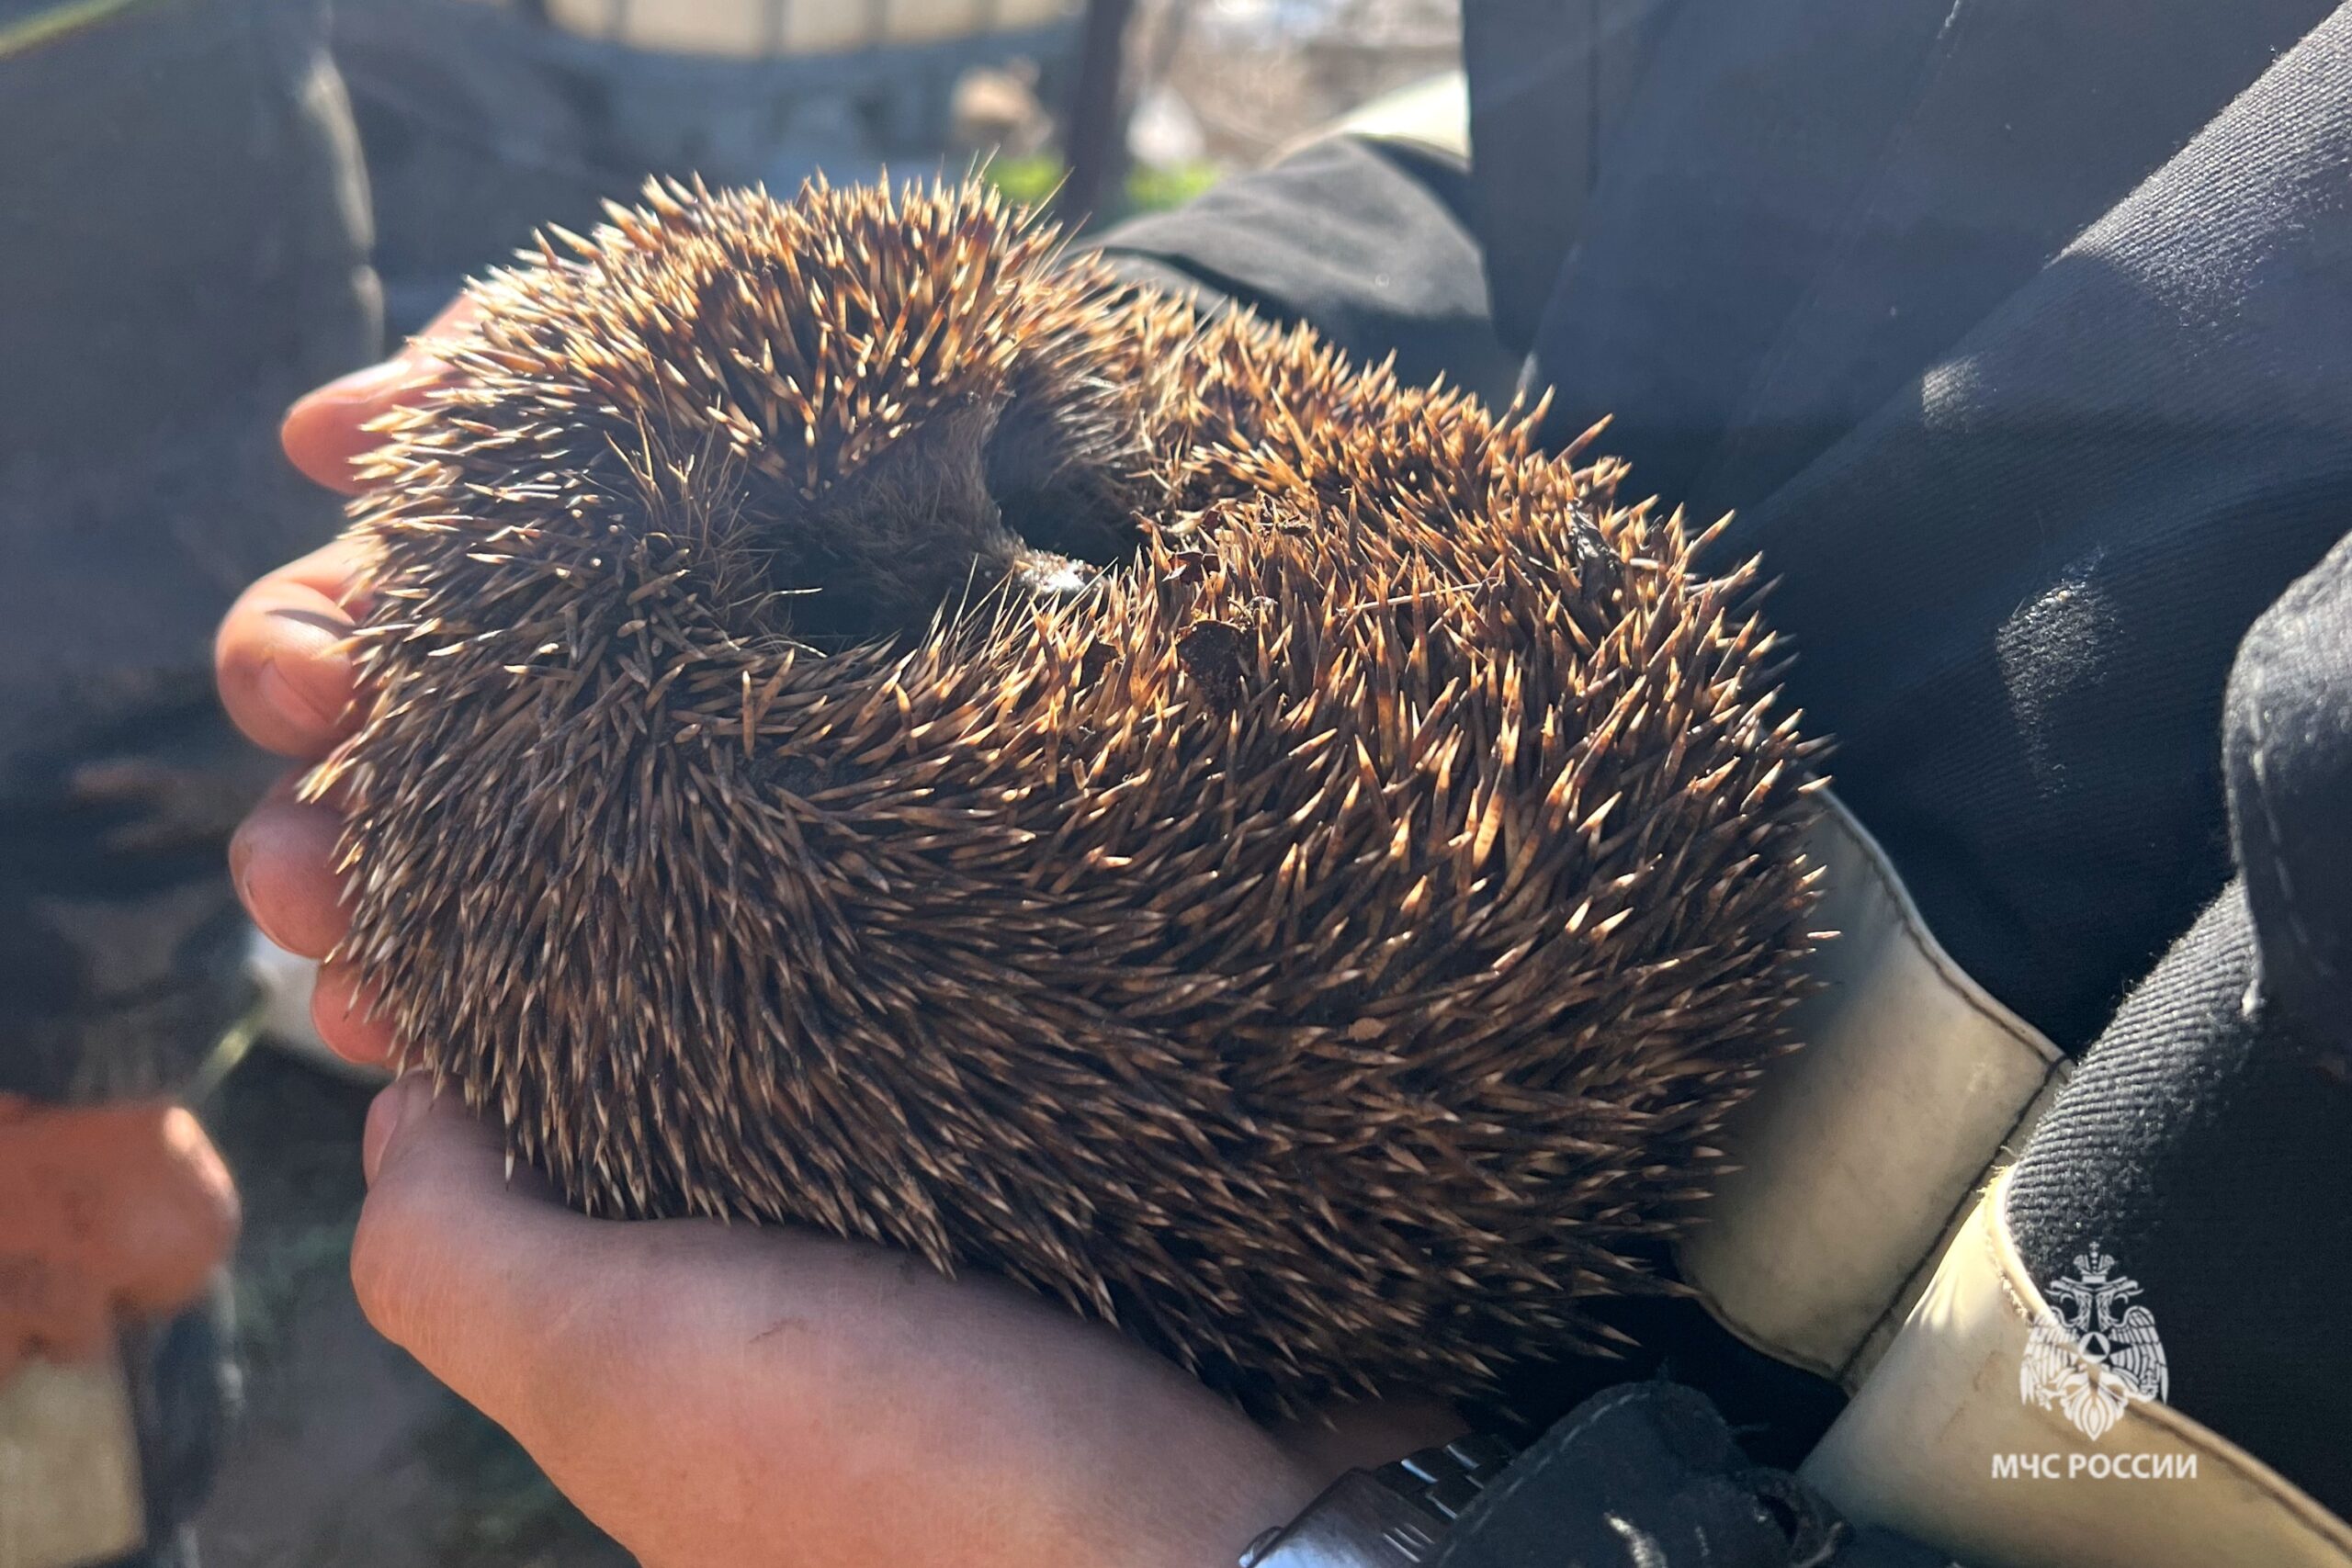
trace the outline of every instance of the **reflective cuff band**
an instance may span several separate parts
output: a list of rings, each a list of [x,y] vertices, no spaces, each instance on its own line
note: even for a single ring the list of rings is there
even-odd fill
[[[2023,1386],[2045,1300],[2024,1269],[2002,1219],[1999,1185],[1970,1214],[1928,1289],[1871,1378],[1800,1472],[1852,1521],[1897,1529],[1969,1562],[2012,1568],[2205,1568],[2226,1563],[2278,1568],[2352,1568],[2352,1529],[2253,1456],[2163,1404],[2133,1398],[2094,1440],[2059,1402],[2039,1404]],[[2064,1337],[2057,1350],[2068,1369],[2098,1373]]]
[[[1804,1047],[1772,1068],[1727,1131],[1736,1169],[1723,1184],[1679,1255],[1682,1274],[1725,1327],[1766,1354],[1855,1388],[1885,1347],[1996,1165],[2013,1154],[2062,1085],[2067,1062],[2048,1041],[1984,992],[1937,945],[1878,845],[1832,800],[1807,846],[1826,874],[1816,926],[1833,932],[1812,966],[1823,987],[1792,1015],[1792,1031]]]

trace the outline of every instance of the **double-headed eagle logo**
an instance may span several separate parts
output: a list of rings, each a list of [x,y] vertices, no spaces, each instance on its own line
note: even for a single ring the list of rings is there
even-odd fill
[[[2116,1262],[2094,1243],[2088,1253],[2074,1258],[2075,1272],[2051,1282],[2045,1292],[2045,1304],[2033,1325],[2020,1372],[2020,1394],[2027,1403],[2059,1410],[2093,1441],[2102,1438],[2133,1401],[2165,1401],[2168,1388],[2168,1367],[2151,1311],[2130,1302],[2143,1291],[2136,1280],[2110,1274]]]

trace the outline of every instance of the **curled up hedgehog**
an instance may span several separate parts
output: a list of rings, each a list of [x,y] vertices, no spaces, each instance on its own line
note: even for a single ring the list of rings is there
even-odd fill
[[[1009,1278],[1126,1330],[1263,1413],[1368,1393],[1486,1393],[1521,1351],[1593,1344],[1596,1299],[1656,1288],[1641,1258],[1677,1231],[1720,1166],[1717,1127],[1777,1050],[1807,945],[1809,745],[1781,713],[1748,574],[1699,576],[1680,519],[1611,501],[1617,468],[1537,452],[1529,418],[1349,364],[1313,336],[1132,288],[979,187],[807,188],[792,200],[670,186],[475,287],[480,314],[437,390],[390,423],[354,525],[375,550],[362,728],[312,782],[348,799],[346,943],[414,1060],[506,1124],[513,1148],[590,1213],[797,1222]]]

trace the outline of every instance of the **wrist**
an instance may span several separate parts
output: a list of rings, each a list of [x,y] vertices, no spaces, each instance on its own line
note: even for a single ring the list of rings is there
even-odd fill
[[[1168,1568],[1232,1568],[1248,1547],[1273,1522],[1289,1520],[1309,1507],[1340,1472],[1340,1467],[1322,1464],[1288,1448],[1269,1442],[1266,1455],[1254,1458],[1245,1472],[1223,1488],[1193,1495],[1193,1505],[1216,1499],[1213,1506],[1189,1508],[1194,1517],[1180,1552],[1170,1558]]]
[[[1197,1441],[1177,1437],[1158,1450],[1156,1463],[1141,1465],[1115,1441],[1101,1445],[1091,1462],[1071,1457],[1077,1468],[1058,1475],[1032,1476],[1010,1489],[1027,1491],[1035,1510],[1021,1523],[1019,1545],[1004,1540],[987,1562],[1116,1563],[1121,1568],[1233,1568],[1246,1547],[1272,1522],[1290,1519],[1309,1506],[1340,1472],[1313,1462],[1235,1415],[1242,1440]],[[1002,1495],[1008,1485],[1000,1476],[985,1483],[989,1492]],[[976,1562],[973,1554],[959,1551],[941,1561]]]

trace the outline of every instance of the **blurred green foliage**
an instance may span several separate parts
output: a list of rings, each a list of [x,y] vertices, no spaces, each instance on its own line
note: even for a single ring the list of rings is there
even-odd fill
[[[1130,171],[1116,201],[1108,204],[1089,227],[1104,228],[1131,216],[1180,207],[1216,185],[1220,174],[1216,166],[1204,161],[1170,165],[1138,165]],[[1065,166],[1057,154],[1043,153],[1016,158],[999,158],[989,163],[983,175],[1005,196],[1026,205],[1040,206],[1051,197],[1063,178]]]
[[[1057,155],[1041,153],[1019,157],[997,157],[989,160],[982,170],[983,177],[1005,197],[1027,206],[1038,206],[1051,197],[1063,176],[1065,165]]]
[[[1218,181],[1218,170],[1203,160],[1181,164],[1136,167],[1130,173],[1125,186],[1126,214],[1162,210],[1182,206],[1204,193]]]

